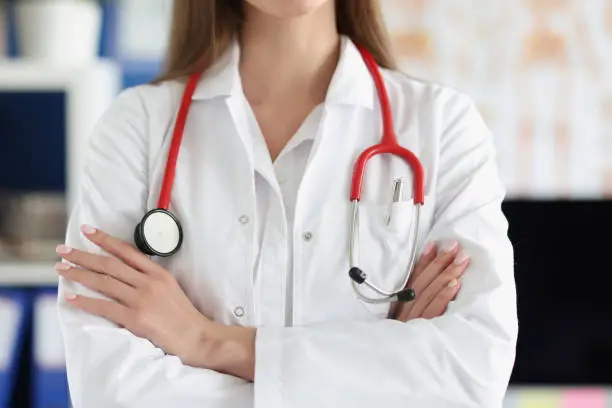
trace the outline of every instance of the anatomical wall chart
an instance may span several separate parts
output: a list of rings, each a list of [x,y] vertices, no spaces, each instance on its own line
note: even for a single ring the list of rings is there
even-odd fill
[[[401,69],[409,75],[455,87],[471,96],[494,134],[501,176],[511,196],[537,198],[589,198],[612,197],[612,1],[608,0],[383,0],[386,21],[391,32]]]

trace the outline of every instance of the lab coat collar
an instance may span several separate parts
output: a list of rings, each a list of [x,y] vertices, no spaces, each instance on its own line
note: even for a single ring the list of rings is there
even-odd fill
[[[344,105],[359,106],[372,109],[375,97],[373,80],[355,44],[348,37],[344,36],[341,39],[341,54],[336,70],[332,78],[325,101],[325,105]],[[239,72],[240,50],[238,43],[234,42],[229,48],[203,76],[193,96],[193,100],[204,100],[223,96],[227,97],[242,94],[242,86]]]
[[[237,95],[242,93],[242,87],[239,72],[240,48],[235,40],[226,51],[204,74],[200,80],[192,98],[194,100],[203,100],[212,99],[218,97]]]
[[[325,102],[331,105],[340,105],[361,106],[372,110],[374,105],[375,92],[373,80],[365,63],[359,51],[354,43],[348,37],[344,36],[342,38],[340,58],[335,72],[332,79]]]

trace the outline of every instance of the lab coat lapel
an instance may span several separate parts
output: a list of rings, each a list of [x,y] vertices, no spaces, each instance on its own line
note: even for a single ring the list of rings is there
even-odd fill
[[[231,131],[228,129],[229,133],[237,133],[240,138],[249,162],[249,166],[252,170],[251,174],[253,174],[255,165],[253,142],[253,140],[249,126],[249,121],[248,112],[245,111],[245,102],[243,96],[239,95],[235,95],[227,99],[227,106],[233,119],[233,123],[229,125],[234,127]]]
[[[248,127],[248,112],[245,112],[244,105],[244,97],[239,70],[240,52],[240,48],[238,42],[233,42],[222,56],[205,72],[194,93],[193,101],[212,100],[218,98],[224,98],[234,122],[233,129],[228,128],[226,133],[218,135],[220,137],[226,137],[233,133],[237,133],[241,140],[250,164],[250,168],[254,168],[253,144],[250,131]]]
[[[296,220],[302,220],[306,223],[314,223],[323,214],[321,210],[328,200],[331,190],[336,195],[340,194],[349,204],[350,186],[350,177],[353,165],[362,149],[376,140],[381,135],[376,130],[376,103],[375,88],[370,74],[356,46],[347,37],[343,37],[339,62],[329,87],[325,102],[325,107],[319,131],[314,144],[306,171],[299,190],[296,208]],[[295,228],[302,227],[296,222]],[[316,200],[308,199],[316,196]]]

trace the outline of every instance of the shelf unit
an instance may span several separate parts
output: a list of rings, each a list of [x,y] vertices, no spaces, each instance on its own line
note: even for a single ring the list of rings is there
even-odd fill
[[[58,281],[58,277],[55,271],[53,262],[37,262],[15,261],[0,262],[0,287],[29,287],[52,286],[56,286]]]
[[[65,92],[66,154],[66,198],[67,212],[71,211],[78,195],[84,147],[98,120],[116,97],[122,88],[122,70],[119,64],[113,61],[102,59],[86,66],[58,66],[20,59],[0,59],[0,92],[22,92],[26,93],[47,92]],[[17,287],[56,286],[58,281],[53,262],[0,261],[0,287],[10,286]]]
[[[72,208],[78,193],[82,163],[84,145],[98,120],[119,92],[122,85],[122,74],[119,64],[109,60],[100,60],[90,65],[84,66],[61,66],[41,64],[37,62],[20,59],[0,59],[0,92],[64,92],[66,96],[66,103],[65,116],[67,133],[66,138],[66,167],[66,190],[68,211]]]

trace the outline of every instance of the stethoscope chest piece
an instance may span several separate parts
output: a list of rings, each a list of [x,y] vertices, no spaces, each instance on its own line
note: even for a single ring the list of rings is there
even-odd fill
[[[140,223],[136,226],[134,234],[134,240],[136,245],[143,253],[153,256],[168,257],[173,255],[180,249],[183,239],[183,232],[179,221],[172,213],[164,209],[155,209],[150,211],[145,215]]]

